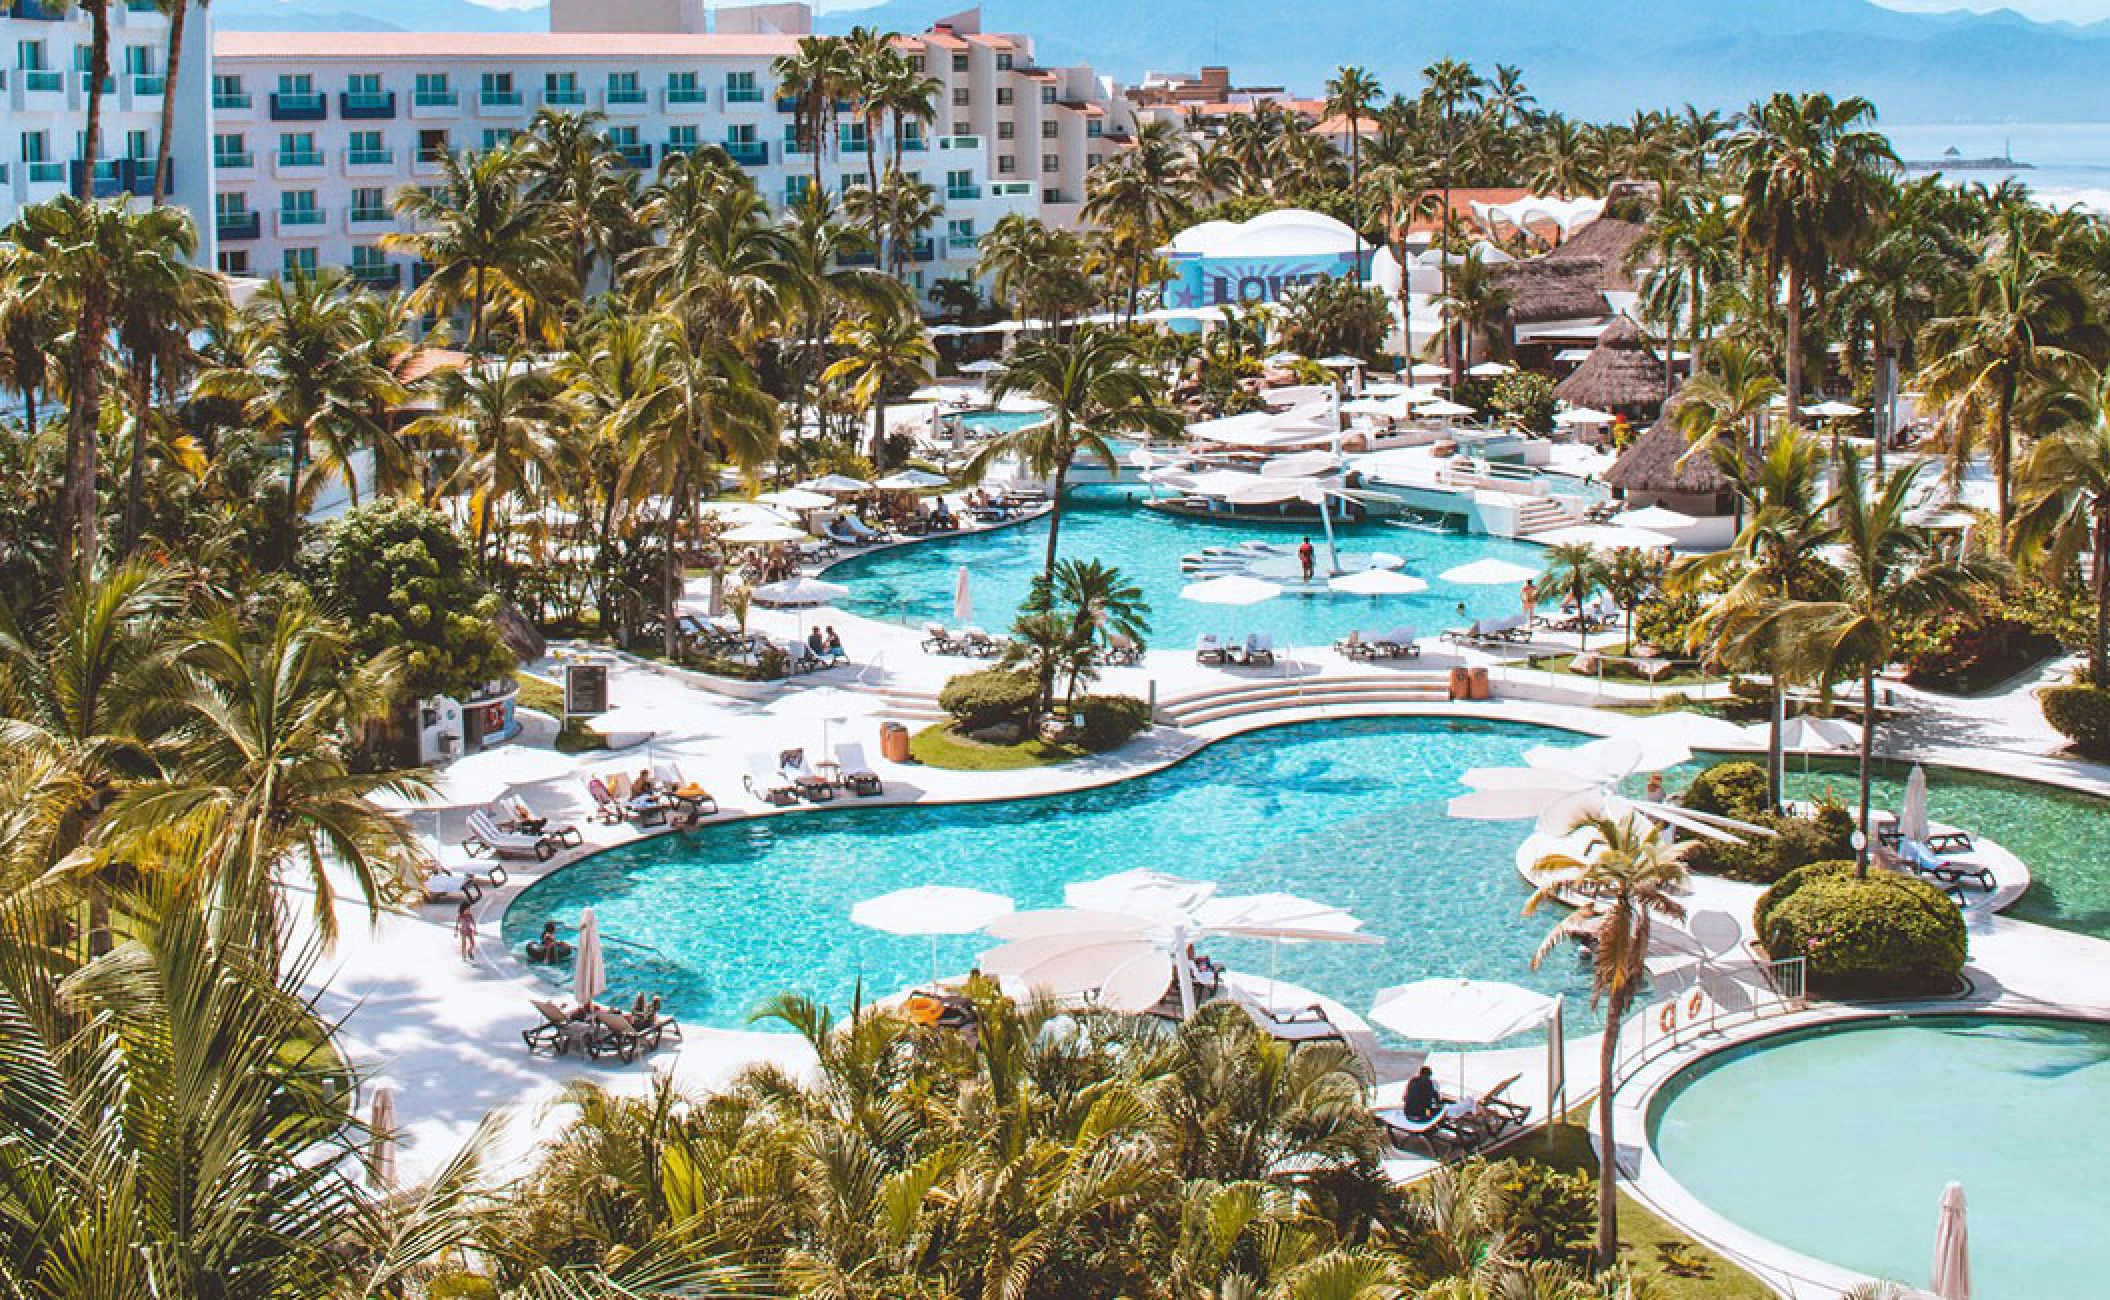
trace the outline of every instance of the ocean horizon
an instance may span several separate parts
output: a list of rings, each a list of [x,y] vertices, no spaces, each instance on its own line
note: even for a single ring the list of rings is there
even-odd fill
[[[2078,205],[2110,216],[2110,123],[1953,122],[1941,123],[1880,124],[1903,160],[1934,160],[1953,147],[1966,158],[2006,156],[2029,166],[2014,170],[1995,168],[1950,173],[1945,178],[1956,184],[1979,182],[1991,185],[2011,176],[2027,186],[2040,201],[2059,207]]]

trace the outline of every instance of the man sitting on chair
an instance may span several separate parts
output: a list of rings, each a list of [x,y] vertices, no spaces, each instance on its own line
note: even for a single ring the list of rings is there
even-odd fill
[[[1430,1119],[1443,1109],[1445,1101],[1429,1067],[1425,1065],[1408,1083],[1403,1100],[1403,1111],[1409,1120],[1419,1122]]]

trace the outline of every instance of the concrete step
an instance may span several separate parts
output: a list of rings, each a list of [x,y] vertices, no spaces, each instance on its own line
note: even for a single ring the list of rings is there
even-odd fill
[[[1160,708],[1171,711],[1198,703],[1247,695],[1273,693],[1287,690],[1369,686],[1382,687],[1406,683],[1448,686],[1448,671],[1423,669],[1397,672],[1329,675],[1297,679],[1278,677],[1247,680],[1160,700]]]
[[[1402,690],[1311,694],[1294,698],[1247,700],[1199,709],[1178,717],[1178,725],[1189,727],[1232,718],[1302,709],[1405,703],[1447,703],[1450,697],[1447,690]]]
[[[1222,690],[1195,694],[1162,706],[1161,712],[1176,725],[1187,726],[1229,717],[1293,709],[1367,703],[1440,702],[1450,699],[1448,674],[1427,672],[1379,677],[1331,678],[1246,684]]]

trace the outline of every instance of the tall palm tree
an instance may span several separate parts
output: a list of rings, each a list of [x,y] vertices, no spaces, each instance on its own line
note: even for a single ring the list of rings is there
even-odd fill
[[[1594,546],[1583,542],[1571,542],[1548,547],[1545,568],[1540,585],[1549,593],[1557,597],[1562,606],[1572,605],[1580,616],[1591,596],[1605,584],[1608,574],[1606,559]],[[1588,621],[1578,617],[1579,648],[1587,650]]]
[[[1411,255],[1408,239],[1417,222],[1437,215],[1436,174],[1413,160],[1388,161],[1372,169],[1365,187],[1374,194],[1387,244],[1401,272],[1395,306],[1401,329],[1401,358],[1410,361],[1413,349],[1411,333]]]
[[[863,128],[867,190],[876,195],[879,189],[878,161],[889,85],[895,75],[893,68],[901,57],[894,48],[892,35],[863,25],[853,27],[844,40],[845,76],[844,86],[853,115]],[[876,218],[869,228],[876,256],[884,260],[885,232]]]
[[[1109,157],[1087,175],[1083,217],[1114,235],[1127,266],[1127,316],[1134,320],[1142,285],[1144,263],[1191,214],[1194,183],[1186,152],[1168,124],[1158,119],[1139,128],[1132,148]]]
[[[759,360],[762,343],[781,325],[797,288],[789,234],[772,222],[768,207],[744,172],[722,170],[693,155],[674,159],[646,201],[646,219],[664,232],[664,241],[639,248],[630,258],[639,292],[682,312],[699,331],[708,330],[730,343],[751,366]]]
[[[396,893],[403,872],[424,856],[407,822],[369,800],[374,795],[412,796],[429,788],[419,773],[355,771],[348,751],[357,727],[388,713],[396,661],[389,654],[360,663],[343,629],[301,598],[289,599],[254,626],[232,607],[209,612],[186,631],[175,723],[158,742],[169,776],[132,784],[119,796],[107,817],[103,835],[114,843],[192,863],[223,916],[258,927],[240,937],[274,950],[286,870],[296,870],[311,899],[311,920],[326,943],[337,935],[335,871],[350,874],[371,916]]]
[[[528,197],[523,153],[508,147],[472,154],[446,154],[437,159],[442,170],[437,185],[404,187],[396,196],[395,209],[418,229],[383,235],[383,247],[415,255],[432,269],[411,296],[419,311],[442,315],[460,309],[467,313],[466,347],[473,353],[484,350],[493,309],[509,314],[523,338],[537,334],[552,271],[563,265],[548,204]]]
[[[1626,1012],[1647,983],[1646,961],[1654,919],[1681,920],[1686,910],[1676,896],[1684,891],[1687,873],[1682,861],[1691,845],[1669,843],[1657,828],[1631,816],[1616,819],[1600,814],[1584,818],[1575,828],[1586,832],[1584,845],[1577,854],[1556,853],[1538,859],[1533,872],[1544,879],[1525,907],[1527,916],[1547,904],[1582,904],[1557,924],[1532,959],[1534,970],[1563,942],[1589,940],[1594,1002],[1601,1008],[1604,1024],[1600,1039],[1597,1111],[1599,1150],[1597,1252],[1599,1268],[1609,1268],[1617,1262],[1617,1147],[1613,1128],[1618,1042]]]
[[[868,411],[871,429],[870,455],[877,464],[883,461],[885,444],[884,416],[886,393],[925,383],[934,371],[938,356],[920,319],[911,310],[871,312],[837,325],[832,341],[844,352],[820,376],[824,383],[847,384],[856,402]]]
[[[1918,381],[1949,431],[1952,457],[1959,466],[1966,465],[1984,440],[1996,480],[1998,515],[2003,530],[2011,520],[2015,425],[2018,408],[2034,387],[2055,382],[2074,369],[2087,343],[2096,334],[2081,281],[2042,246],[2035,228],[2017,208],[2000,213],[1999,228],[1969,272],[1960,303],[1928,324],[1921,343],[1922,367]]]
[[[1344,118],[1349,126],[1349,223],[1355,232],[1355,280],[1359,285],[1363,280],[1362,254],[1361,125],[1384,94],[1377,79],[1360,66],[1346,64],[1325,85],[1325,110],[1328,115]]]
[[[892,57],[883,61],[876,96],[891,123],[891,150],[888,162],[889,172],[898,177],[904,171],[908,124],[916,123],[928,131],[937,118],[937,98],[943,89],[943,82],[925,72],[921,60],[911,55],[895,50]]]
[[[1931,530],[1913,525],[1908,518],[1921,463],[1915,463],[1864,491],[1864,461],[1859,450],[1848,446],[1843,453],[1840,480],[1828,506],[1836,520],[1827,566],[1836,574],[1836,593],[1828,598],[1789,600],[1772,614],[1784,660],[1798,677],[1829,683],[1851,675],[1859,678],[1863,716],[1859,761],[1860,827],[1870,830],[1873,746],[1880,719],[1876,711],[1875,675],[1895,657],[1897,630],[1904,621],[1939,610],[1969,611],[1971,587],[1994,580],[1995,572],[1980,559],[1943,557]],[[1857,874],[1866,874],[1868,835],[1858,853]]]
[[[1933,216],[1937,199],[1929,193],[1941,183],[1932,176],[1898,189],[1885,204],[1881,228],[1853,263],[1849,275],[1834,296],[1834,308],[1850,333],[1865,333],[1875,362],[1875,475],[1883,477],[1887,445],[1896,432],[1900,372],[1917,356],[1915,342],[1966,265],[1961,242]]]
[[[72,195],[77,199],[88,200],[95,194],[95,175],[100,159],[103,100],[110,80],[110,30],[109,13],[112,0],[72,0],[76,6],[88,14],[91,24],[90,53],[79,172],[73,179]]]
[[[171,153],[178,93],[186,42],[188,13],[193,2],[202,10],[211,0],[156,0],[158,6],[168,19],[169,29],[165,53],[166,63],[163,76],[162,102],[156,139],[156,153],[152,197],[153,205],[160,206],[167,201],[171,184]]]
[[[772,70],[777,82],[780,96],[792,100],[794,138],[811,158],[810,196],[823,192],[822,161],[837,139],[838,106],[847,91],[849,77],[846,46],[842,37],[809,35],[800,37],[793,52],[776,58]]]
[[[196,251],[196,230],[186,212],[159,206],[133,214],[123,223],[120,259],[111,269],[115,291],[110,312],[115,335],[126,356],[126,400],[131,416],[131,447],[119,551],[129,554],[142,536],[146,453],[162,417],[155,404],[157,373],[164,393],[174,393],[176,376],[191,353],[190,338],[216,320],[228,303],[219,277],[191,263]]]
[[[2054,574],[2063,576],[2083,553],[2089,557],[2088,579],[2094,607],[2088,658],[2089,681],[2098,685],[2110,683],[2110,373],[2096,371],[2071,386],[2062,405],[2072,414],[2072,420],[2034,445],[2018,474],[2021,502],[2008,537],[2011,553],[2027,564],[2042,559]]]
[[[1457,167],[1457,143],[1456,121],[1458,109],[1483,87],[1484,83],[1468,64],[1451,58],[1443,58],[1423,70],[1424,99],[1441,109],[1443,166],[1442,185],[1442,221],[1448,224],[1453,210],[1453,190]],[[1460,382],[1460,366],[1451,340],[1446,338],[1445,361],[1453,388]],[[1450,265],[1447,257],[1441,261],[1442,296],[1449,297]]]
[[[1495,324],[1507,313],[1510,303],[1509,291],[1495,276],[1478,249],[1474,248],[1450,268],[1444,293],[1436,305],[1443,319],[1446,335],[1457,340],[1461,363],[1469,367],[1473,363],[1475,339],[1492,336]]]
[[[1724,162],[1743,176],[1737,219],[1739,237],[1746,251],[1760,260],[1770,281],[1784,284],[1786,395],[1790,412],[1799,409],[1803,388],[1805,310],[1812,289],[1835,263],[1863,243],[1875,223],[1882,179],[1899,164],[1887,138],[1870,128],[1875,116],[1873,105],[1857,96],[1836,100],[1824,93],[1776,94],[1746,111],[1741,128],[1724,147]]]
[[[543,107],[530,124],[521,152],[528,199],[546,205],[554,244],[569,249],[572,291],[585,296],[596,269],[605,265],[612,273],[623,255],[646,240],[636,216],[639,203],[633,170],[624,165],[601,127],[604,115],[593,112],[572,113]]]
[[[1681,188],[1668,195],[1650,217],[1643,235],[1628,252],[1629,268],[1650,260],[1641,282],[1643,308],[1663,326],[1669,338],[1682,318],[1686,325],[1688,354],[1698,366],[1705,331],[1710,324],[1711,289],[1734,274],[1734,211],[1721,197]],[[1670,374],[1670,348],[1666,348],[1666,376]]]
[[[1740,462],[1759,447],[1758,427],[1770,414],[1782,388],[1765,357],[1748,345],[1726,338],[1715,343],[1708,368],[1699,371],[1685,388],[1673,417],[1691,445],[1685,455],[1714,456],[1721,448]]]
[[[474,522],[474,544],[478,564],[488,577],[493,567],[492,537],[507,532],[515,505],[533,508],[556,461],[554,434],[561,417],[554,378],[518,355],[498,364],[444,371],[436,384],[438,410],[413,422],[409,431],[414,438],[457,448],[461,458],[451,485],[467,493]]]
[[[33,440],[39,432],[39,399],[49,393],[53,381],[51,363],[66,323],[62,306],[39,291],[37,271],[29,251],[18,242],[0,240],[0,387],[17,394],[23,401],[26,433]]]

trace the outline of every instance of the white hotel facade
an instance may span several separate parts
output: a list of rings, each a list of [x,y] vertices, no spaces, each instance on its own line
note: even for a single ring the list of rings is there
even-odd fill
[[[381,247],[381,235],[402,229],[392,201],[403,187],[434,183],[440,154],[491,147],[524,130],[539,107],[596,112],[621,156],[647,176],[669,154],[716,144],[753,175],[761,195],[780,208],[811,183],[814,159],[793,139],[791,103],[778,97],[772,62],[793,49],[811,20],[803,4],[717,10],[712,31],[695,0],[558,0],[549,33],[220,33],[214,41],[210,127],[218,265],[229,274],[271,276],[295,267],[344,267],[375,288],[410,287],[421,270]],[[974,10],[901,41],[939,84],[933,129],[909,134],[903,166],[932,186],[942,211],[908,266],[919,292],[938,277],[970,275],[979,237],[1007,213],[1024,213],[1063,225],[1078,221],[1085,173],[1133,130],[1125,99],[1089,68],[1039,69],[1026,37],[982,33]],[[865,180],[864,127],[846,116],[822,161],[822,183],[833,192]]]
[[[79,178],[87,117],[91,23],[83,9],[49,0],[0,0],[0,227],[12,222],[23,208],[72,192]],[[109,78],[102,97],[102,123],[93,193],[103,197],[125,194],[151,197],[164,97],[168,92],[168,21],[149,0],[110,0]],[[201,215],[211,211],[213,184],[210,165],[207,62],[213,44],[208,9],[194,5],[189,16],[172,133],[170,191],[172,200]],[[200,222],[201,257],[211,259],[210,222]]]

